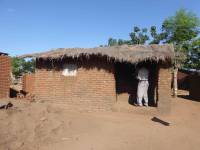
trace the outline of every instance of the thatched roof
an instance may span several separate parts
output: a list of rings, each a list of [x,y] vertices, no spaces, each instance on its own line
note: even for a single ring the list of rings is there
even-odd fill
[[[156,45],[138,45],[130,46],[126,45],[120,46],[102,47],[90,48],[60,48],[51,50],[46,52],[31,54],[20,56],[20,58],[26,58],[28,57],[41,59],[61,59],[66,57],[77,58],[84,56],[89,58],[91,56],[104,56],[111,60],[122,62],[138,63],[139,62],[147,60],[160,61],[170,61],[174,56],[174,51],[173,46],[168,44],[162,45],[158,45],[154,44]]]
[[[9,54],[2,52],[0,52],[0,55],[5,55],[3,56],[7,55],[6,56]]]

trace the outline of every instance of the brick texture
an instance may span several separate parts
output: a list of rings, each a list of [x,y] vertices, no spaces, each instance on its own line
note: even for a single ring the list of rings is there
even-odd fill
[[[61,60],[54,60],[50,61],[41,59],[36,61],[35,84],[34,82],[35,88],[34,92],[37,100],[47,101],[58,104],[64,104],[67,109],[81,110],[88,111],[100,111],[111,110],[114,104],[117,100],[116,82],[115,73],[115,63],[109,62],[105,59],[96,57],[93,57],[89,59],[83,58],[75,59],[65,58]],[[171,72],[168,67],[164,67],[159,65],[153,65],[154,67],[150,68],[150,82],[152,89],[150,87],[150,98],[156,100],[156,104],[161,112],[170,112],[171,94]],[[63,76],[62,73],[64,64],[76,64],[78,68],[77,69],[77,76]]]
[[[172,100],[171,93],[172,95],[171,90],[171,86],[172,76],[171,71],[170,69],[166,67],[160,66],[159,70],[158,83],[158,109],[159,109],[161,113],[166,113],[170,112],[171,104],[171,98]]]
[[[34,94],[34,91],[35,87],[34,89],[35,85],[34,87],[35,81],[35,74],[34,73],[32,74],[24,74],[22,78],[22,90],[27,93]]]
[[[114,66],[112,63],[108,63],[104,60],[99,60],[95,58],[88,60],[85,59],[81,60],[72,60],[66,59],[60,62],[55,62],[51,65],[49,65],[53,63],[46,61],[37,61],[37,67],[35,75],[35,91],[36,99],[44,100],[49,102],[53,102],[59,104],[67,104],[66,107],[69,108],[79,110],[93,111],[106,110],[110,110],[116,100],[115,82],[114,71]],[[78,66],[77,75],[75,76],[63,76],[62,73],[63,70],[61,66],[66,63],[75,64]]]
[[[10,89],[10,78],[11,64],[10,57],[5,55],[0,55],[0,98],[7,98],[9,97]]]

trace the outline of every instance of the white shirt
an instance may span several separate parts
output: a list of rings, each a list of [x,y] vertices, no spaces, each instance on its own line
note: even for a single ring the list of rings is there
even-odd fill
[[[138,71],[138,74],[137,79],[139,80],[143,80],[148,81],[148,79],[149,71],[145,68],[144,67],[142,68]]]

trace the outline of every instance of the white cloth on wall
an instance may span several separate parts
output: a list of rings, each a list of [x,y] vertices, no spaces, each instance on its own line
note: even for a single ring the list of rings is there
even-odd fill
[[[137,92],[137,104],[141,106],[142,106],[142,101],[144,98],[145,103],[144,105],[148,106],[148,90],[149,84],[148,80],[149,72],[146,68],[141,68],[138,72],[138,74],[137,79],[139,80]]]

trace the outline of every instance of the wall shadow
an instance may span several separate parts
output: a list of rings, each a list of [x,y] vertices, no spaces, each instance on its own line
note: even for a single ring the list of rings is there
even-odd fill
[[[17,98],[18,94],[21,94],[25,96],[27,95],[27,92],[26,92],[22,90],[19,91],[13,88],[10,88],[10,98]]]
[[[183,99],[197,102],[200,102],[200,99],[195,99],[193,98],[189,95],[178,95],[179,98],[183,98]]]
[[[12,88],[10,88],[10,98],[16,98],[18,93],[20,92]]]
[[[100,70],[102,69],[106,71],[106,72],[113,73],[114,71],[114,59],[108,59],[108,57],[104,56],[100,56],[92,55],[89,57],[83,56],[76,58],[69,57],[65,57],[61,59],[37,59],[36,64],[36,68],[39,69],[45,69],[51,71],[62,71],[64,68],[65,64],[73,64],[77,65],[78,68],[82,68],[81,67],[88,70],[92,69],[96,69]]]

